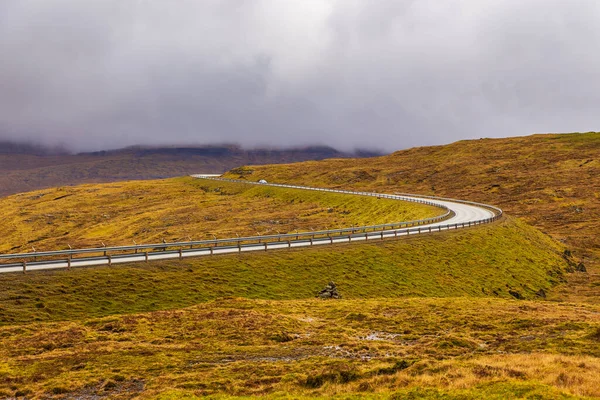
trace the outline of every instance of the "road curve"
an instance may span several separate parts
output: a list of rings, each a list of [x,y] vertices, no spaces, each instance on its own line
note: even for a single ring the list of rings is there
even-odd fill
[[[439,222],[423,225],[422,228],[443,226],[449,224],[453,224],[474,223],[502,215],[502,210],[493,206],[472,202],[429,196],[424,196],[412,194],[385,194],[369,192],[358,192],[334,189],[317,188],[293,185],[252,182],[241,180],[236,180],[217,177],[213,175],[191,175],[199,179],[204,179],[217,180],[229,182],[237,182],[262,186],[270,186],[308,190],[312,190],[360,195],[373,196],[412,202],[418,202],[425,200],[444,209],[450,210],[455,214],[450,218]]]
[[[369,196],[430,204],[448,210],[444,216],[422,221],[401,222],[373,227],[359,227],[328,231],[304,232],[298,235],[291,234],[216,240],[213,246],[194,248],[194,245],[207,245],[212,241],[172,243],[167,245],[159,244],[115,247],[107,249],[119,253],[111,255],[106,253],[106,249],[87,249],[60,251],[41,253],[0,254],[0,261],[9,260],[14,262],[7,264],[0,264],[0,273],[34,271],[38,270],[71,268],[89,266],[171,259],[266,250],[323,245],[399,237],[445,230],[461,229],[480,224],[493,222],[502,216],[502,210],[492,206],[459,200],[409,194],[386,194],[367,192],[354,192],[335,189],[314,188],[301,186],[230,180],[210,175],[191,175],[196,178],[309,190]],[[71,257],[93,252],[98,253],[105,251],[103,256]],[[68,259],[55,260],[58,255],[62,255]],[[121,254],[122,251],[135,251],[134,253]],[[41,260],[45,255],[54,259]],[[174,250],[166,250],[174,247],[180,247]],[[229,244],[218,247],[219,243]],[[368,231],[380,227],[380,230]],[[157,252],[155,248],[164,248]]]

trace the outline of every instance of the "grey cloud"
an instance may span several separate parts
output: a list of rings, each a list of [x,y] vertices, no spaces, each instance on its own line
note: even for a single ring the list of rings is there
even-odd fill
[[[522,135],[537,132],[600,130],[600,54],[600,6],[596,0],[449,0],[378,0],[228,1],[207,0],[5,0],[0,3],[0,139],[26,139],[48,144],[63,143],[79,151],[141,144],[238,142],[247,146],[273,145],[282,146],[322,143],[345,149],[368,146],[391,150],[417,145],[444,143],[464,138]]]

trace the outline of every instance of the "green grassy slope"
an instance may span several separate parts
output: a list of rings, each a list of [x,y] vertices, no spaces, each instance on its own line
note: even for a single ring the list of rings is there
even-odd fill
[[[0,198],[0,217],[2,221],[3,240],[0,244],[0,252],[13,252],[30,251],[33,245],[38,251],[81,247],[98,247],[103,242],[108,245],[131,245],[135,239],[138,243],[160,243],[164,239],[170,242],[178,241],[209,239],[212,233],[221,238],[247,235],[285,233],[297,230],[304,231],[354,225],[369,225],[425,218],[445,213],[442,209],[413,203],[367,197],[214,181],[184,177],[158,181],[139,181],[57,188]]]
[[[443,146],[422,147],[399,151],[391,155],[364,160],[330,160],[271,166],[253,166],[234,170],[227,175],[234,178],[258,179],[263,178],[273,182],[303,183],[310,182],[315,186],[379,190],[383,192],[407,192],[439,195],[472,200],[499,206],[510,215],[517,216],[566,244],[587,267],[588,274],[569,281],[569,285],[556,292],[558,299],[600,303],[600,132],[587,133],[538,135],[497,139],[466,140]]]
[[[527,298],[537,298],[535,293],[541,289],[547,291],[562,279],[566,263],[561,254],[562,248],[546,236],[517,220],[506,219],[498,223],[449,233],[444,232],[374,243],[345,244],[309,249],[278,250],[266,253],[249,253],[140,264],[20,274],[0,275],[0,324],[25,323],[29,321],[64,320],[183,307],[212,299],[230,296],[263,299],[297,299],[312,298],[331,279],[340,286],[344,298],[357,298],[427,296],[444,297],[455,296],[496,297],[511,298],[511,290]]]
[[[387,156],[368,159],[314,161],[285,165],[255,166],[233,170],[227,176],[254,179],[263,178],[274,182],[299,183],[311,182],[315,186],[362,188],[387,192],[402,191],[462,198],[497,205],[510,214],[517,216],[567,242],[570,247],[577,247],[583,255],[594,249],[600,249],[600,179],[600,133],[591,132],[582,134],[557,134],[497,139],[467,140],[443,146],[423,147],[400,151]]]

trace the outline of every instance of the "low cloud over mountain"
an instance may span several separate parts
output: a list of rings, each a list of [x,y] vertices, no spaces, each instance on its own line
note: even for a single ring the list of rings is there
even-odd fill
[[[447,2],[403,0],[206,1],[120,0],[3,0],[0,4],[0,140],[22,139],[84,151],[107,149],[136,144],[212,143],[233,142],[248,146],[293,146],[317,143],[347,150],[359,147],[393,149],[485,136],[508,136],[551,131],[583,131],[600,129],[600,54],[600,3],[594,0],[567,1],[555,0],[452,0]]]

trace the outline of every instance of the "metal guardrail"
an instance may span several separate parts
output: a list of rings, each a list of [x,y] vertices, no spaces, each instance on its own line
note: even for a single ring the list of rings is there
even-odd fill
[[[447,210],[443,215],[419,220],[338,229],[242,237],[208,240],[134,245],[62,250],[54,251],[7,254],[0,254],[0,260],[22,260],[16,263],[0,263],[0,273],[3,269],[21,267],[25,273],[28,266],[41,266],[63,261],[69,269],[72,263],[84,261],[104,261],[103,264],[111,265],[114,260],[143,257],[146,262],[155,255],[162,255],[183,258],[184,254],[193,252],[197,253],[202,251],[212,254],[221,250],[236,249],[241,250],[263,244],[266,251],[270,247],[285,245],[292,248],[294,244],[321,243],[328,240],[332,244],[346,239],[350,242],[354,239],[369,240],[401,235],[409,235],[413,233],[422,233],[421,226],[443,221],[453,217],[455,213],[444,206],[429,199],[443,200],[474,205],[492,210],[495,216],[487,219],[465,223],[441,225],[434,227],[436,231],[447,230],[493,222],[502,216],[502,210],[496,207],[466,201],[418,195],[397,194],[393,195],[370,192],[361,192],[333,189],[316,188],[294,185],[274,184],[210,177],[202,177],[202,179],[258,185],[349,194],[407,201],[434,206]],[[432,232],[431,225],[428,231]]]

